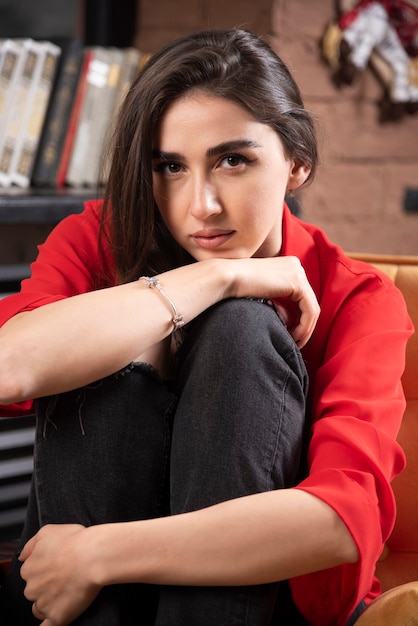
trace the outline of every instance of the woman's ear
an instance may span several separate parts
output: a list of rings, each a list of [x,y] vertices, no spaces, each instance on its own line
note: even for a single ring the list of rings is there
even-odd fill
[[[293,164],[290,172],[287,186],[287,190],[294,190],[300,187],[307,179],[310,173],[311,168],[304,163],[298,160],[292,162]]]

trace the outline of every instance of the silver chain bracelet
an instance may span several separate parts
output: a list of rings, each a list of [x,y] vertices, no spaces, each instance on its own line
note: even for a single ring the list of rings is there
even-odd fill
[[[159,278],[155,276],[154,277],[142,276],[137,280],[145,280],[146,287],[153,289],[157,289],[170,306],[173,312],[173,316],[172,320],[174,327],[174,332],[183,326],[184,326],[184,319],[182,315],[178,314],[177,310],[173,302],[162,287]]]

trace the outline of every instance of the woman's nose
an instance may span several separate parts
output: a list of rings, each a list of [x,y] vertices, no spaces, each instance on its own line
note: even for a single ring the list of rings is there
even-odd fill
[[[191,214],[198,219],[206,219],[211,216],[218,214],[222,211],[222,207],[216,186],[207,181],[205,182],[195,182],[192,189],[190,206]]]

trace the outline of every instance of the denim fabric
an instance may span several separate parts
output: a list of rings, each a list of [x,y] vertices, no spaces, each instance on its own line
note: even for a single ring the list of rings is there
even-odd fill
[[[176,380],[165,383],[147,364],[131,364],[121,372],[81,389],[37,402],[37,429],[33,486],[22,544],[43,524],[73,522],[89,525],[112,521],[142,519],[194,510],[238,496],[293,486],[298,479],[306,426],[307,376],[301,356],[289,334],[273,309],[259,302],[244,299],[225,301],[209,309],[188,326],[179,354]],[[262,626],[271,624],[296,625],[294,620],[285,618],[290,609],[295,613],[289,594],[283,593],[285,583],[248,587],[160,587],[140,584],[106,587],[85,614],[74,622],[78,626]],[[11,624],[31,625],[39,623],[31,617],[30,604],[23,600],[17,560],[10,571],[8,593],[12,606]]]

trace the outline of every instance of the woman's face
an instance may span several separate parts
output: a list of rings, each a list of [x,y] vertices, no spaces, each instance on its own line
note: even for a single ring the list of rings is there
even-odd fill
[[[282,217],[284,196],[287,190],[297,188],[308,176],[309,170],[300,164],[286,158],[280,137],[268,126],[259,122],[245,109],[229,100],[199,92],[194,92],[172,103],[160,123],[153,147],[153,187],[156,203],[169,230],[178,243],[197,260],[218,257],[224,258],[263,257],[279,255],[282,242]]]

